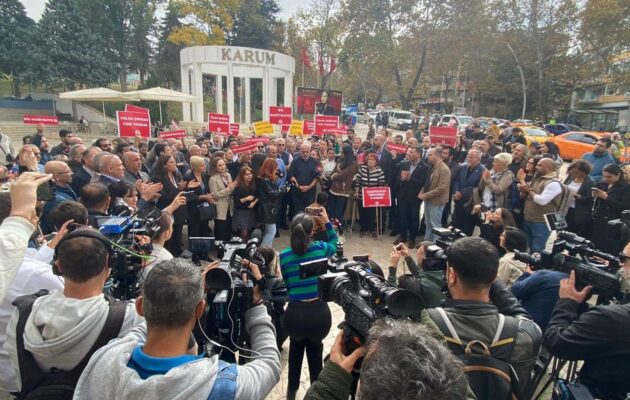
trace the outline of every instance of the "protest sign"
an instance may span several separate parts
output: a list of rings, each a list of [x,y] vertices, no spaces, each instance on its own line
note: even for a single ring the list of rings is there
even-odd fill
[[[147,108],[126,104],[125,106],[125,110],[124,111],[136,112],[145,113],[150,113],[150,110]]]
[[[321,135],[323,135],[326,130],[338,129],[338,116],[315,115],[315,129],[314,133]]]
[[[457,127],[443,127],[431,126],[429,130],[429,136],[432,144],[445,144],[452,147],[456,146],[457,131]]]
[[[255,142],[248,142],[244,144],[232,146],[232,151],[234,154],[238,154],[249,151],[255,151],[257,147],[257,143]]]
[[[40,115],[23,115],[23,123],[27,125],[33,124],[37,124],[41,123],[45,125],[59,125],[58,117],[54,116]]]
[[[363,199],[363,207],[367,208],[370,207],[391,207],[391,193],[389,187],[365,187],[362,189]]]
[[[255,133],[257,135],[274,134],[274,129],[270,122],[268,121],[259,121],[254,123],[254,127]]]
[[[303,135],[304,133],[305,122],[300,120],[292,120],[289,130],[289,134],[292,135]]]
[[[238,136],[240,129],[240,124],[236,123],[230,123],[229,126],[229,132],[230,136]]]
[[[144,138],[149,138],[151,134],[151,125],[149,113],[134,112],[130,111],[116,111],[118,132],[120,137],[134,137],[138,135]]]
[[[230,130],[230,115],[226,114],[208,113],[208,128],[210,132],[217,133],[225,133],[227,134]]]
[[[187,132],[185,131],[187,130],[177,130],[175,131],[161,132],[160,134],[160,138],[164,139],[175,138],[181,138],[186,137]]]
[[[286,125],[290,123],[292,116],[292,107],[282,107],[270,106],[269,121],[272,124],[282,125]]]

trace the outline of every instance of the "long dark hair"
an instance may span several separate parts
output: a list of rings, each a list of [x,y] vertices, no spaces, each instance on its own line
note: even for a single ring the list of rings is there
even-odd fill
[[[356,162],[356,156],[355,156],[351,146],[347,145],[344,145],[341,150],[341,155],[339,163],[339,167],[341,170],[345,169],[349,167]]]
[[[308,248],[311,238],[311,234],[313,230],[314,222],[313,218],[303,213],[298,213],[293,219],[291,223],[290,230],[291,230],[290,245],[293,252],[298,255],[304,255]]]
[[[237,177],[238,186],[243,189],[247,190],[251,192],[255,192],[256,188],[255,177],[253,174],[253,170],[249,167],[247,166],[243,166],[240,170]],[[249,184],[246,184],[244,177],[245,173],[249,171],[252,175],[252,179]]]
[[[164,154],[162,154],[158,159],[154,168],[152,172],[152,181],[159,182],[167,177],[166,165],[170,159],[174,157]]]

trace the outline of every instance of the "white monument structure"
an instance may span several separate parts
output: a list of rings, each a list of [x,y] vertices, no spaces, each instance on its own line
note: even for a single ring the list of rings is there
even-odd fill
[[[184,121],[205,122],[209,112],[229,114],[233,123],[247,123],[269,119],[269,106],[291,106],[293,101],[293,79],[295,71],[295,61],[292,57],[276,52],[251,48],[227,46],[196,46],[182,49],[180,53],[182,92],[197,96],[198,100],[193,103],[183,103],[183,117]]]

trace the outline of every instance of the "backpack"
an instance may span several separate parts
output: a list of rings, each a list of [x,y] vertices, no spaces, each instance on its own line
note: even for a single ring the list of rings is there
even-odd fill
[[[573,194],[567,185],[558,180],[554,180],[561,185],[560,202],[556,212],[560,213],[564,216],[566,216],[569,210],[571,201]]]
[[[91,356],[99,349],[118,336],[125,316],[127,302],[119,301],[106,296],[109,303],[109,310],[105,324],[94,344],[82,360],[71,371],[62,371],[53,368],[50,372],[45,372],[40,369],[31,353],[25,350],[23,337],[26,323],[32,310],[33,303],[40,297],[49,294],[48,290],[41,290],[34,294],[22,296],[16,299],[12,304],[18,308],[19,317],[16,329],[16,345],[22,387],[17,397],[21,400],[35,400],[39,399],[56,400],[72,399],[76,385]]]
[[[438,308],[428,309],[429,315],[443,333],[450,349],[464,364],[464,370],[467,375],[470,387],[478,399],[507,400],[519,400],[523,399],[516,374],[509,362],[504,360],[510,360],[519,328],[517,318],[506,318],[503,314],[499,314],[499,324],[492,343],[488,344],[481,340],[472,340],[467,343],[462,342],[443,308]]]

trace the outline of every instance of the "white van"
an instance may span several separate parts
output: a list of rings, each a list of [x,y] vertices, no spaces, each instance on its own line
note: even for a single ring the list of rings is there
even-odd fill
[[[438,126],[447,126],[450,121],[453,117],[457,122],[458,124],[458,128],[462,129],[467,127],[467,125],[471,123],[473,121],[473,117],[469,116],[458,115],[450,114],[444,114],[440,119]]]
[[[398,130],[405,130],[410,129],[412,121],[414,114],[408,111],[400,110],[389,110],[389,117],[388,126],[394,128]]]

